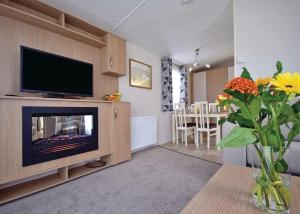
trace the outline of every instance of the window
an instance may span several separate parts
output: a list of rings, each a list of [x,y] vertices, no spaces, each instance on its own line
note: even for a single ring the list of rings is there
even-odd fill
[[[173,95],[173,104],[175,103],[179,103],[180,101],[180,86],[181,84],[180,79],[181,77],[180,72],[177,66],[172,66],[172,84],[173,92],[172,97]]]

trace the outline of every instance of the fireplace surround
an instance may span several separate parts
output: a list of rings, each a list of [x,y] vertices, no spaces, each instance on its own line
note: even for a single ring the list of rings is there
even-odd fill
[[[23,132],[22,136],[23,152],[23,166],[27,166],[52,160],[82,153],[98,149],[98,107],[54,107],[22,106],[22,122]]]

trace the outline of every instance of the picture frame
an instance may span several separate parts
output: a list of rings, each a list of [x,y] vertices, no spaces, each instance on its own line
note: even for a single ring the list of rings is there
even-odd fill
[[[139,61],[131,58],[129,60],[129,85],[133,87],[144,88],[142,89],[147,89],[151,90],[152,88],[152,66]]]

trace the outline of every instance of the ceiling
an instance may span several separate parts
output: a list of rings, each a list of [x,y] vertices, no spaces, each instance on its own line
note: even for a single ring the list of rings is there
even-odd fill
[[[172,58],[179,64],[191,64],[195,59],[195,49],[200,47],[199,64],[212,63],[216,63],[233,57],[233,5],[232,0],[129,0],[40,0],[43,2],[88,22],[105,30],[113,33],[142,48],[162,57],[167,56]]]

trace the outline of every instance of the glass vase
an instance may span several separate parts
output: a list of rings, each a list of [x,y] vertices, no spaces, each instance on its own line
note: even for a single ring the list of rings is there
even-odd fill
[[[254,176],[256,183],[255,187],[253,190],[253,200],[256,206],[268,213],[281,214],[286,214],[290,213],[291,195],[289,187],[291,176],[290,171],[286,162],[287,161],[282,158],[282,154],[278,151],[274,151],[273,147],[267,146],[260,146],[254,145],[255,152],[251,153],[255,155],[252,160],[252,165],[254,168]]]

